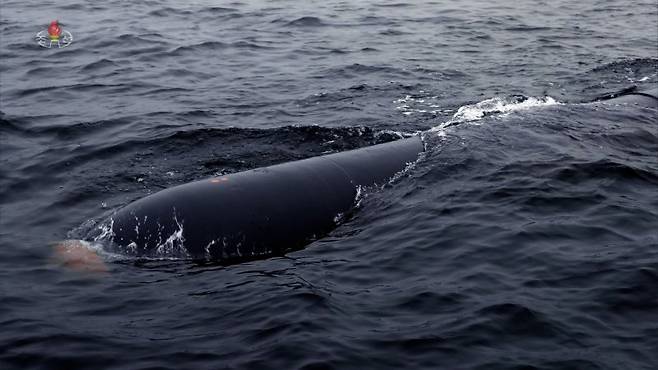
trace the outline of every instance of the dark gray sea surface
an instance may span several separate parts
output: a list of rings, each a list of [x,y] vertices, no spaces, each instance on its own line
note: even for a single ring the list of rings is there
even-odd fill
[[[657,1],[317,1],[103,1],[0,1],[0,369],[658,369],[658,109],[595,99],[634,88],[640,91],[658,87],[658,5]],[[227,266],[176,259],[137,259],[98,250],[110,270],[103,275],[73,272],[52,259],[53,242],[77,238],[120,207],[163,188],[209,177],[392,140],[421,131],[428,150],[411,169],[385,186],[365,191],[352,215],[304,249],[279,256]],[[34,36],[56,18],[73,36],[72,44],[64,49],[38,47]]]

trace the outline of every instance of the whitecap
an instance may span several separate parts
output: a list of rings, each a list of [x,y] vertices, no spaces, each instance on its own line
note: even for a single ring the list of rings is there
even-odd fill
[[[535,108],[563,104],[548,95],[543,97],[533,97],[525,98],[521,100],[515,99],[495,97],[484,100],[477,103],[460,107],[451,119],[432,128],[428,131],[433,132],[440,131],[448,127],[458,123],[471,122],[477,122],[487,115],[496,114],[504,116],[513,112]]]

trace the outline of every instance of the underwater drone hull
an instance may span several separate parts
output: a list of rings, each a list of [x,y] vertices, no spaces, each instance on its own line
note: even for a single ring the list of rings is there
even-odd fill
[[[281,254],[300,247],[331,230],[340,216],[353,209],[359,188],[385,183],[409,164],[415,162],[424,148],[419,135],[409,138],[359,149],[301,160],[194,182],[166,189],[136,201],[119,210],[112,217],[113,242],[121,253],[151,257],[177,257],[212,260],[250,259],[258,256]]]
[[[340,216],[354,207],[359,188],[385,183],[410,163],[415,162],[424,148],[420,136],[345,152],[311,158],[189,183],[164,190],[134,202],[116,212],[111,219],[113,243],[121,253],[150,257],[178,257],[211,260],[242,260],[278,254],[304,246],[310,241],[325,234],[333,228]],[[658,90],[646,92],[633,92],[601,99],[610,102],[658,108]]]

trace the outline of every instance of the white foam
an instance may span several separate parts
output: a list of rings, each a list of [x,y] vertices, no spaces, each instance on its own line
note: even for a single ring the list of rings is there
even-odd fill
[[[507,115],[513,112],[525,110],[540,107],[563,104],[549,96],[543,97],[530,97],[522,101],[513,101],[497,97],[484,100],[475,104],[462,106],[457,111],[450,120],[444,122],[439,125],[432,128],[429,132],[434,132],[441,131],[447,127],[456,123],[469,122],[475,122],[480,120],[484,117],[491,114],[499,114],[503,116]]]
[[[354,199],[355,208],[359,208],[363,199],[365,198],[366,194],[366,193],[361,185],[357,185],[356,190],[355,201]]]
[[[177,228],[164,242],[155,247],[156,257],[170,258],[175,257],[189,258],[189,254],[185,246],[185,239],[183,233],[183,224],[178,220],[175,209],[173,211],[173,218],[177,226]]]
[[[111,261],[124,260],[128,258],[127,256],[120,254],[108,252],[103,244],[99,242],[92,241],[92,242],[84,240],[76,240],[79,244],[81,246],[96,253],[99,256],[105,261]]]
[[[407,95],[403,97],[395,100],[393,102],[396,106],[395,110],[401,111],[402,114],[408,116],[416,113],[427,114],[436,114],[443,111],[432,108],[439,108],[440,106],[433,103],[438,100],[438,96],[417,96]],[[424,94],[425,92],[421,90],[419,93]]]
[[[652,74],[645,76],[637,80],[637,82],[644,82],[649,80],[652,79],[658,75],[658,73],[652,73]],[[630,82],[634,82],[636,81],[632,81]]]
[[[109,223],[103,223],[98,226],[98,230],[100,230],[100,234],[96,236],[92,241],[97,242],[107,240],[111,241],[114,237],[115,235],[113,231],[113,225],[114,221],[112,217],[110,217],[110,219]]]

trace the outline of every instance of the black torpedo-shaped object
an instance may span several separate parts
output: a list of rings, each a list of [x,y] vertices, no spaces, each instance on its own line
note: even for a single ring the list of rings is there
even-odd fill
[[[359,188],[384,184],[409,164],[414,163],[424,148],[420,135],[409,138],[348,151],[300,160],[193,182],[166,189],[133,202],[116,212],[111,219],[113,242],[129,254],[152,257],[177,257],[212,260],[250,259],[262,255],[274,255],[298,248],[331,230],[336,225],[336,219],[353,208]]]

